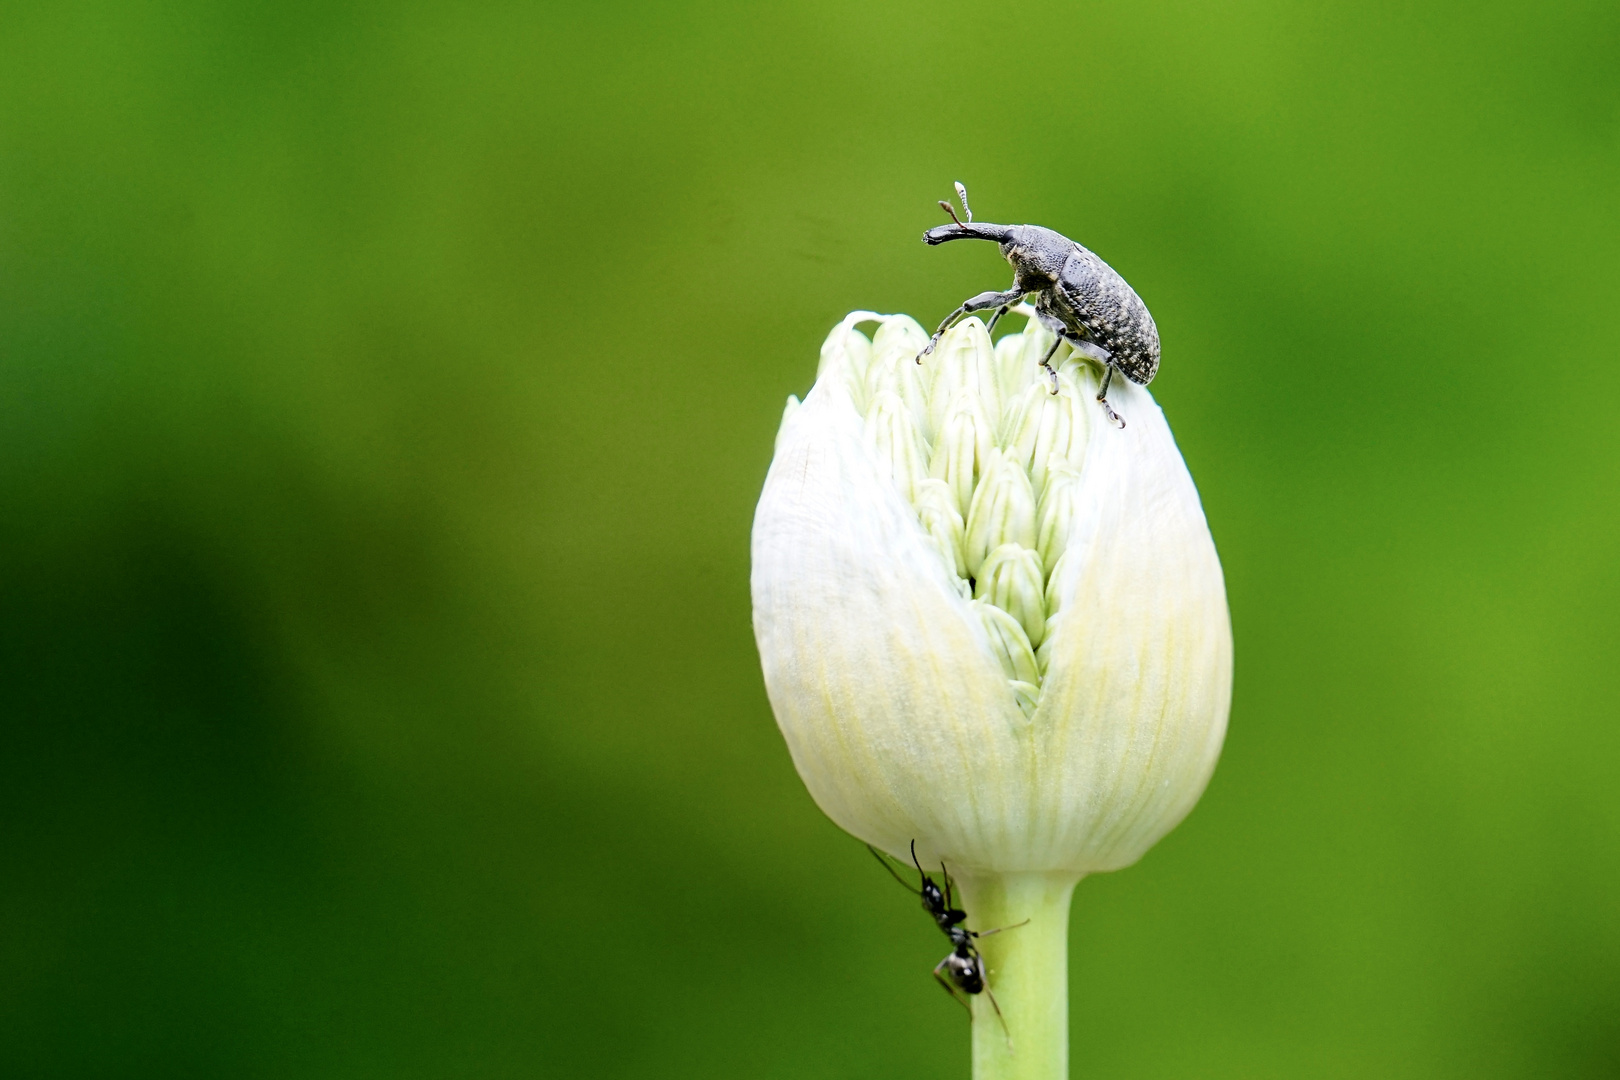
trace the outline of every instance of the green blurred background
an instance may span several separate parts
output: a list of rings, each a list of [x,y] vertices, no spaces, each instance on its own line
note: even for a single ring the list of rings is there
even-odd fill
[[[1270,2],[975,5],[870,1],[810,4],[6,3],[0,21],[0,1074],[18,1077],[947,1077],[967,1074],[967,1025],[927,977],[943,942],[862,850],[821,816],[797,780],[767,708],[749,627],[748,532],[784,397],[809,386],[821,337],[850,308],[911,312],[926,323],[1008,275],[989,245],[926,249],[917,239],[960,178],[982,219],[1049,224],[1101,252],[1150,302],[1166,343],[1157,392],[1199,484],[1228,576],[1238,655],[1231,737],[1200,809],[1134,869],[1081,883],[1072,928],[1072,1052],[1076,1077],[1620,1077],[1620,91],[1620,11],[1612,1],[1537,5]]]

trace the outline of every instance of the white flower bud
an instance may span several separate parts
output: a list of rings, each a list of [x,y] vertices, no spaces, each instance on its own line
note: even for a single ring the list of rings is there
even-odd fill
[[[1082,464],[1089,433],[1085,398],[1069,371],[1061,371],[1058,377],[1058,394],[1049,393],[1049,383],[1044,381],[1023,391],[1008,419],[1008,450],[1029,473],[1036,490],[1041,491],[1046,483],[1046,469],[1053,459],[1067,462],[1077,467]]]
[[[945,481],[932,478],[919,480],[914,504],[921,524],[937,547],[955,578],[961,579],[961,588],[965,588],[968,575],[964,553],[965,526],[962,516],[958,510],[955,494]]]
[[[994,362],[997,370],[1001,401],[1006,404],[1015,400],[1025,387],[1036,380],[1040,370],[1034,365],[1038,360],[1026,364],[1024,346],[1025,334],[1007,334],[994,345]]]
[[[1040,675],[1035,653],[1021,624],[1004,610],[981,598],[972,604],[973,609],[983,622],[990,641],[992,651],[1008,680],[1022,681],[1033,685],[1038,684]]]
[[[1067,549],[1071,531],[1077,521],[1081,472],[1074,462],[1055,457],[1050,459],[1038,510],[1038,530],[1036,546],[1045,564],[1054,568],[1058,560]]]
[[[967,518],[965,548],[966,563],[970,576],[980,577],[980,567],[991,550],[1008,543],[1034,548],[1037,538],[1037,526],[1035,498],[1028,473],[1013,459],[992,449],[985,466],[984,474],[975,490]]]
[[[934,429],[929,425],[926,370],[915,362],[915,357],[926,344],[929,337],[914,320],[902,315],[878,316],[882,323],[873,338],[865,379],[865,401],[873,401],[881,391],[892,391],[906,403],[919,436],[926,441],[933,439]]]
[[[893,391],[882,390],[874,397],[866,415],[865,435],[869,449],[877,460],[887,464],[890,475],[908,501],[915,503],[917,499],[917,485],[926,475],[924,452],[907,406]]]
[[[929,471],[930,476],[944,480],[955,494],[959,508],[965,515],[971,505],[975,485],[987,465],[994,446],[992,423],[984,414],[977,400],[967,391],[957,393],[938,428],[934,442]]]
[[[1040,690],[1037,684],[1026,681],[1010,680],[1009,687],[1013,692],[1015,703],[1026,718],[1031,718],[1038,707]]]
[[[837,379],[845,384],[854,400],[859,404],[863,399],[862,389],[872,354],[870,341],[855,327],[858,323],[878,318],[874,313],[859,311],[850,314],[834,328],[822,346],[817,374],[817,382],[829,379]]]
[[[1003,392],[1003,402],[1011,402],[1029,383],[1041,381],[1044,375],[1039,365],[1054,340],[1053,334],[1033,318],[1033,308],[1021,304],[1014,310],[1029,319],[1022,333],[1008,335],[996,344],[996,355]],[[1067,346],[1061,346],[1053,358],[1053,368],[1059,367],[1068,350]]]
[[[1082,555],[1072,555],[1066,550],[1050,567],[1047,574],[1047,584],[1044,596],[1049,621],[1055,618],[1062,609],[1064,598],[1073,587],[1071,572],[1082,560]]]
[[[755,631],[769,697],[799,773],[819,805],[843,828],[888,851],[905,852],[913,839],[925,860],[945,859],[967,882],[1023,872],[1072,876],[1130,865],[1191,809],[1212,773],[1225,729],[1231,680],[1231,639],[1220,567],[1194,488],[1161,413],[1145,389],[1116,377],[1109,399],[1129,423],[1123,431],[1105,422],[1082,360],[1063,363],[1056,400],[1033,369],[1052,338],[1032,320],[1014,345],[990,349],[981,328],[964,330],[928,377],[901,371],[927,340],[912,320],[859,313],[838,328],[821,376],[801,406],[787,410],[754,523],[752,585]],[[853,323],[873,318],[883,322],[864,355]]]
[[[1020,623],[1033,646],[1039,646],[1044,639],[1047,614],[1044,606],[1042,566],[1039,554],[1016,543],[1008,543],[995,548],[983,562],[976,580],[975,595],[990,602],[1005,611]]]
[[[984,324],[976,318],[971,317],[959,323],[945,334],[930,355],[924,358],[924,364],[930,372],[930,420],[934,431],[942,430],[944,414],[964,394],[976,403],[987,417],[999,417],[1001,396],[994,350]]]

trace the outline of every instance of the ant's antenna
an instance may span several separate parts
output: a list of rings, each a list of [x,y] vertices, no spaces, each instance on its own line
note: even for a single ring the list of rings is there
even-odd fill
[[[960,181],[956,181],[954,186],[960,200],[968,222],[972,223],[973,217],[968,202],[967,194],[965,186]]]

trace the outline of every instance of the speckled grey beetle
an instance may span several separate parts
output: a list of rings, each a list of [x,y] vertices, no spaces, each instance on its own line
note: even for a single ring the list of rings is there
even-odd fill
[[[1090,250],[1053,230],[1033,225],[1012,226],[973,222],[964,185],[955,184],[967,222],[959,220],[949,202],[939,201],[955,224],[929,229],[922,238],[929,246],[967,238],[995,241],[1015,272],[1013,287],[1003,292],[984,292],[966,301],[946,318],[917,359],[920,364],[950,327],[967,314],[996,308],[990,327],[1023,298],[1034,293],[1036,317],[1057,337],[1040,364],[1052,380],[1052,393],[1058,393],[1057,376],[1049,362],[1062,342],[1103,365],[1105,371],[1097,398],[1111,421],[1124,428],[1124,421],[1109,405],[1105,397],[1114,370],[1136,383],[1146,385],[1155,377],[1161,357],[1158,330],[1144,303],[1122,277]]]

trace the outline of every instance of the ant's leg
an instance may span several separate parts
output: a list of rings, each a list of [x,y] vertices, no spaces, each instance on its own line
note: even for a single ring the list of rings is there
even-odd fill
[[[1051,378],[1052,388],[1051,393],[1055,396],[1058,392],[1058,381],[1057,372],[1050,365],[1050,360],[1064,340],[1062,337],[1057,337],[1039,364]]]
[[[984,292],[965,302],[942,322],[926,346],[917,356],[917,362],[921,363],[923,357],[931,353],[944,333],[958,320],[968,314],[979,311],[1013,304],[1019,301],[1024,294],[1017,289],[1001,292]]]
[[[893,867],[872,845],[868,844],[867,848],[896,881],[900,883],[906,888],[908,892],[917,893],[898,873]]]
[[[957,992],[950,982],[939,972],[948,960],[948,956],[938,964],[933,971],[933,976],[946,992],[969,1012],[970,1018],[972,1013],[971,1006]]]
[[[986,985],[984,992],[991,1004],[1003,1029],[1004,1035],[1007,1045],[1009,1054],[1013,1054],[1013,1045],[1005,1019],[993,994]]]
[[[1031,920],[1027,919],[1019,923],[1000,927],[987,931],[975,933],[974,936],[978,938],[988,937],[1001,932],[1022,927],[1028,924]]]

